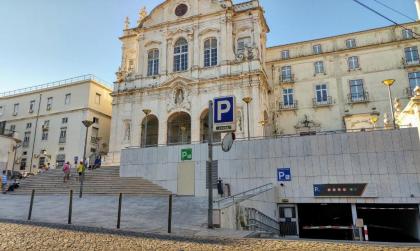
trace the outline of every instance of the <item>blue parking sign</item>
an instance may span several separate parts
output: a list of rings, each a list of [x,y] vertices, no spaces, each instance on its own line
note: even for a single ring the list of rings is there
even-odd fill
[[[213,109],[213,132],[232,132],[236,130],[236,118],[235,113],[236,101],[234,96],[228,96],[222,97],[214,98],[213,103],[214,104]]]
[[[290,168],[278,168],[277,171],[277,180],[280,181],[291,181],[291,172]]]

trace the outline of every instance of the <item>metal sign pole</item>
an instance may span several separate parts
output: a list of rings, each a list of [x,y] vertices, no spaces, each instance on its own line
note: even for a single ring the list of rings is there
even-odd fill
[[[209,167],[208,169],[209,171],[207,175],[208,175],[208,181],[209,185],[208,192],[208,228],[213,228],[213,184],[212,177],[213,149],[213,145],[212,147],[213,139],[213,103],[210,99],[209,103],[208,122],[208,163]]]

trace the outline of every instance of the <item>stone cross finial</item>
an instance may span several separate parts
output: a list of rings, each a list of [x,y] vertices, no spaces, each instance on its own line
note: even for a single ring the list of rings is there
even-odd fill
[[[147,17],[148,14],[145,6],[143,7],[142,7],[139,13],[139,18],[138,23],[139,25],[141,21],[146,17]]]
[[[420,98],[420,86],[417,86],[415,87],[413,93],[414,91],[414,95],[416,98]]]
[[[125,20],[125,23],[124,30],[126,30],[130,28],[130,21],[128,15]]]

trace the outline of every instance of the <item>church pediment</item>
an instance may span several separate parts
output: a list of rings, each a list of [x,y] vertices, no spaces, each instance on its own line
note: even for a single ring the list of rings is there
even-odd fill
[[[184,77],[179,75],[175,76],[160,84],[159,88],[175,88],[179,86],[185,86],[195,82],[195,81],[189,78]]]

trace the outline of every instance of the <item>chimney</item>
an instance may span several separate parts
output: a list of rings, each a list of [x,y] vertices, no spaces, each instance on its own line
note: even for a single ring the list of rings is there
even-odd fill
[[[420,0],[415,0],[415,3],[417,12],[417,16],[418,16],[417,20],[420,20]]]

